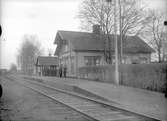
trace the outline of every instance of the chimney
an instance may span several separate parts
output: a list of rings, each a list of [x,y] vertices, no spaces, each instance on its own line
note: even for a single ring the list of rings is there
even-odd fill
[[[98,34],[102,33],[101,32],[101,30],[100,25],[96,24],[94,26],[93,24],[92,30],[93,28],[93,33]]]

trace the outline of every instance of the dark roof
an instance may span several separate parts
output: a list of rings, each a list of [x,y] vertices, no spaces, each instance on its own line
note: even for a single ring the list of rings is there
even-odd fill
[[[103,51],[104,49],[104,36],[102,37],[98,35],[93,33],[83,32],[65,31],[58,31],[54,42],[56,44],[58,44],[59,38],[62,40],[67,40],[71,41],[73,49],[72,47],[72,49],[76,51]],[[123,50],[124,52],[133,53],[149,53],[154,52],[154,50],[140,38],[137,36],[127,36],[126,42],[125,40],[123,43]],[[111,48],[114,52],[114,35],[110,35],[111,41],[113,46]],[[119,40],[119,35],[118,38]]]
[[[40,66],[39,65],[49,66],[50,65],[58,65],[58,57],[46,56],[38,56],[36,64],[36,65]]]

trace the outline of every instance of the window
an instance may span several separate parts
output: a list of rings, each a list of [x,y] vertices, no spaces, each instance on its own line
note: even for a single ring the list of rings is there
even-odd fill
[[[64,56],[65,64],[66,65],[68,65],[68,56],[66,56],[65,58]]]
[[[98,57],[96,60],[95,58],[95,62],[96,64],[94,65],[100,65],[100,59]]]
[[[84,56],[85,65],[87,66],[91,65],[92,62],[91,57],[86,56],[85,58]]]
[[[123,64],[127,64],[127,57],[123,56],[125,57],[122,57],[122,62]]]
[[[68,50],[68,45],[66,43],[64,46],[64,51],[67,52]]]
[[[84,56],[84,61],[86,66],[91,66],[100,65],[100,63],[101,57],[99,56]]]
[[[62,58],[59,59],[59,63],[61,66],[62,62]]]
[[[130,57],[126,56],[123,56],[122,59],[122,63],[125,64],[131,64],[131,60]]]

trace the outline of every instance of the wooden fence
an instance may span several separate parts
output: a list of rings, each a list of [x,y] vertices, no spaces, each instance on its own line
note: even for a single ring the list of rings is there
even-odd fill
[[[134,87],[147,89],[156,91],[163,92],[165,87],[165,83],[167,82],[167,64],[124,64],[119,66],[119,72],[120,84],[123,85]],[[115,83],[115,66],[113,65],[109,65],[107,66],[101,66],[83,67],[79,68],[79,77],[82,78],[92,79],[96,81],[100,81],[110,83]]]

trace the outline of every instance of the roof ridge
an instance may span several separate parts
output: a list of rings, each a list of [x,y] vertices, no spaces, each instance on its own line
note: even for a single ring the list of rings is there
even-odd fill
[[[40,57],[57,57],[55,56],[37,56]]]
[[[77,31],[65,30],[57,30],[57,32],[68,32],[81,33],[87,33],[92,34],[92,32],[84,31]]]
[[[94,34],[93,32],[83,31],[77,31],[65,30],[57,30],[57,32],[70,32],[77,33],[81,33]],[[137,37],[141,39],[139,36],[135,35],[125,35],[128,37]],[[120,34],[117,34],[117,36],[120,36]],[[113,34],[108,34],[111,35],[115,35]]]

